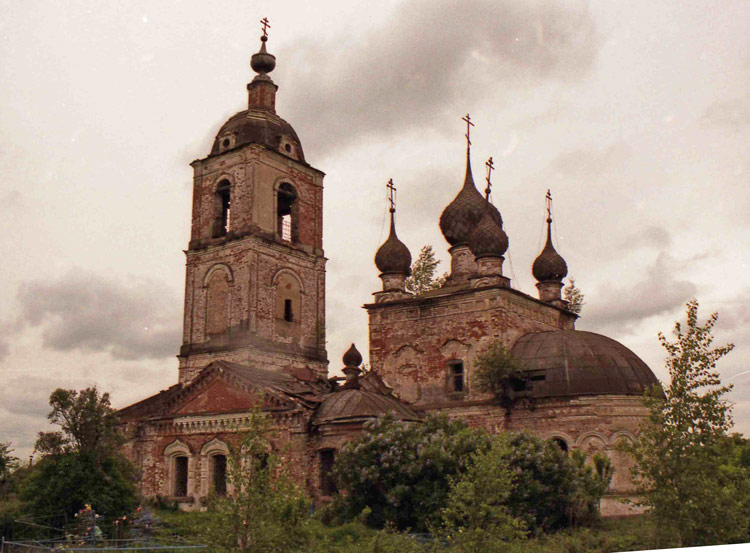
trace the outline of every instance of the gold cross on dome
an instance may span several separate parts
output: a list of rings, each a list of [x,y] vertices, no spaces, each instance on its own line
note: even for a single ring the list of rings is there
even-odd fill
[[[470,136],[470,128],[474,126],[476,126],[471,122],[470,115],[466,113],[466,116],[462,118],[462,121],[465,121],[467,124],[467,134],[466,132],[467,145],[469,146],[471,145]]]
[[[389,197],[390,211],[395,213],[395,196],[396,188],[394,184],[392,179],[389,179],[387,186]]]
[[[263,36],[266,37],[268,36],[267,31],[267,29],[271,28],[269,20],[265,17],[259,22],[262,24],[263,28]]]
[[[491,156],[486,163],[487,171],[487,178],[486,176],[487,187],[485,191],[486,197],[488,200],[491,190],[491,173],[494,168],[494,162]]]

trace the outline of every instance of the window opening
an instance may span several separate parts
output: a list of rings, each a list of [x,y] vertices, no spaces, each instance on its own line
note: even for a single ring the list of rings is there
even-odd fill
[[[219,454],[211,457],[212,487],[213,490],[216,494],[221,496],[226,495],[227,487],[226,477],[227,461],[226,456]]]
[[[231,227],[231,209],[230,186],[229,182],[225,180],[220,183],[217,189],[217,194],[220,205],[220,214],[219,227],[217,230],[216,236],[223,236],[227,234]]]
[[[292,323],[293,319],[292,300],[290,299],[285,299],[284,302],[284,320]]]
[[[558,448],[562,451],[567,454],[568,452],[568,446],[564,439],[558,438],[553,438],[553,440],[552,440]]]
[[[330,496],[336,493],[337,489],[335,481],[333,477],[333,468],[335,460],[335,449],[326,449],[320,451],[320,465],[321,491],[323,495]]]
[[[277,231],[280,238],[285,241],[292,242],[296,239],[296,228],[297,222],[296,217],[298,196],[294,188],[289,183],[282,183],[279,187],[277,197]]]
[[[463,392],[465,389],[465,374],[463,361],[452,361],[448,363],[448,368],[449,386],[453,392]]]
[[[188,457],[184,456],[179,456],[174,459],[175,474],[174,487],[174,495],[178,497],[183,497],[187,496],[188,472]]]

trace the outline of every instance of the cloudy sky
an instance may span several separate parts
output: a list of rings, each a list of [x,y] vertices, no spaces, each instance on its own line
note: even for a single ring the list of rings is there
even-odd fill
[[[29,455],[37,431],[45,428],[48,396],[55,387],[80,388],[95,384],[108,391],[119,408],[176,382],[184,279],[184,253],[189,237],[192,160],[207,156],[216,131],[229,116],[245,107],[250,55],[259,48],[259,18],[271,19],[269,50],[276,55],[277,112],[296,127],[309,162],[325,172],[325,249],[328,259],[328,348],[333,370],[351,341],[367,351],[367,319],[361,307],[381,285],[371,258],[386,234],[385,183],[392,177],[398,188],[397,232],[415,256],[422,245],[432,244],[446,265],[447,245],[438,229],[438,216],[460,188],[464,170],[463,114],[470,112],[476,124],[472,137],[475,177],[490,154],[495,160],[493,200],[502,213],[511,248],[505,266],[515,288],[536,294],[529,267],[542,246],[545,190],[553,192],[556,243],[587,300],[578,328],[610,335],[638,353],[662,380],[666,378],[657,332],[669,332],[690,298],[698,298],[703,315],[718,310],[717,340],[738,345],[719,367],[734,386],[736,428],[750,435],[750,285],[748,281],[750,195],[746,190],[750,175],[750,5],[746,2],[554,2],[410,0],[320,2],[196,1],[0,1],[0,378],[0,441],[11,440],[19,455]]]

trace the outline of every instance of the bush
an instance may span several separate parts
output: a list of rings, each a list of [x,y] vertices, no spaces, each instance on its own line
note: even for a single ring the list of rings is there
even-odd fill
[[[465,471],[474,453],[490,448],[491,438],[485,431],[470,428],[462,420],[449,420],[446,416],[432,415],[421,424],[396,422],[391,416],[381,417],[367,426],[360,437],[343,447],[334,466],[334,473],[340,490],[346,492],[337,499],[335,509],[340,518],[350,521],[367,507],[372,510],[366,521],[371,527],[383,527],[388,523],[401,530],[410,529],[420,532],[440,523],[440,512],[444,505],[450,488],[450,479]]]

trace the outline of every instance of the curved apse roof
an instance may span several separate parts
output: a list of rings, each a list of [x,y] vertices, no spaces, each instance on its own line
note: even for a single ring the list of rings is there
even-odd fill
[[[596,333],[572,330],[531,333],[522,336],[511,349],[511,353],[526,370],[543,372],[544,380],[534,380],[532,397],[570,396],[603,394],[626,395],[642,395],[647,388],[659,382],[652,371],[636,354],[615,340]]]

